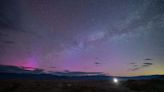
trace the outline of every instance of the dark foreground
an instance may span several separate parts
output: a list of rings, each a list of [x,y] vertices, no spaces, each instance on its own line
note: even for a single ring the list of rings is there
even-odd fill
[[[164,80],[137,80],[121,81],[117,84],[115,84],[111,81],[99,80],[0,80],[0,92],[164,92]]]

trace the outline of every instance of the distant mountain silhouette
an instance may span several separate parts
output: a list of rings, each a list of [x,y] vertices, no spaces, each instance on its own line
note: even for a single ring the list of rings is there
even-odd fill
[[[63,79],[70,79],[77,80],[75,79],[82,80],[108,80],[112,78],[110,76],[100,75],[90,75],[86,76],[88,75],[82,76],[74,76],[60,75],[45,74],[36,74],[22,73],[0,73],[0,79],[34,79],[38,80],[42,79],[40,80],[45,79],[58,79],[56,80]]]
[[[44,74],[37,74],[21,73],[0,73],[0,79],[25,79],[29,80],[27,79],[42,80],[46,79],[51,80],[57,80],[55,79],[60,80],[60,79],[63,80],[110,80],[114,78],[112,76],[98,75],[90,75],[86,76],[88,75],[82,76],[74,76],[60,75]],[[127,77],[117,77],[118,79],[123,80],[143,80],[158,79],[162,79],[162,80],[164,79],[164,75],[152,75],[148,76],[143,76]]]
[[[74,72],[47,72],[49,73],[43,72],[45,71],[41,69],[37,69],[37,68],[31,71],[29,70],[25,70],[25,68],[15,66],[1,65],[0,66],[0,79],[34,79],[38,80],[47,79],[70,79],[77,80],[75,79],[82,80],[109,80],[113,79],[113,76],[108,76],[100,72],[82,72],[78,71]],[[123,80],[141,80],[158,79],[164,79],[164,75],[148,75],[146,76],[141,76],[127,77],[123,77],[117,76],[118,79]]]

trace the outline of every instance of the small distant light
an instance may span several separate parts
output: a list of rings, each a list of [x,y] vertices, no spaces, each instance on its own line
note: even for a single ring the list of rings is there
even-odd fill
[[[117,78],[113,78],[113,82],[116,83],[118,83],[119,82]]]

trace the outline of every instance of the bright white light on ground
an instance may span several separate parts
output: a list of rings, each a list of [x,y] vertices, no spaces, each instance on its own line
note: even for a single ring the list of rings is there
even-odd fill
[[[118,83],[119,82],[117,78],[113,78],[113,82],[116,83]]]

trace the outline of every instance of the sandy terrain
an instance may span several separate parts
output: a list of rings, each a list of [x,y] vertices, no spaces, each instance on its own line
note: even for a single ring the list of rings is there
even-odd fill
[[[117,84],[112,83],[114,82],[108,81],[104,81],[82,80],[0,80],[0,92],[163,92],[164,89],[162,89],[162,84],[164,84],[164,82],[158,81],[152,81],[156,84],[153,86],[154,85],[149,85],[147,83],[151,84],[151,82],[149,81],[131,81],[121,82]],[[153,89],[147,88],[147,90],[143,90],[142,88],[144,87],[145,88],[148,86],[149,88],[149,86]],[[156,87],[157,85],[161,84],[161,88],[160,86]],[[150,90],[154,89],[153,90],[153,91]]]
[[[127,89],[117,84],[116,85],[111,83],[110,81],[88,81],[80,80],[82,81],[76,80],[44,80],[1,80],[0,83],[0,92],[132,92]]]

